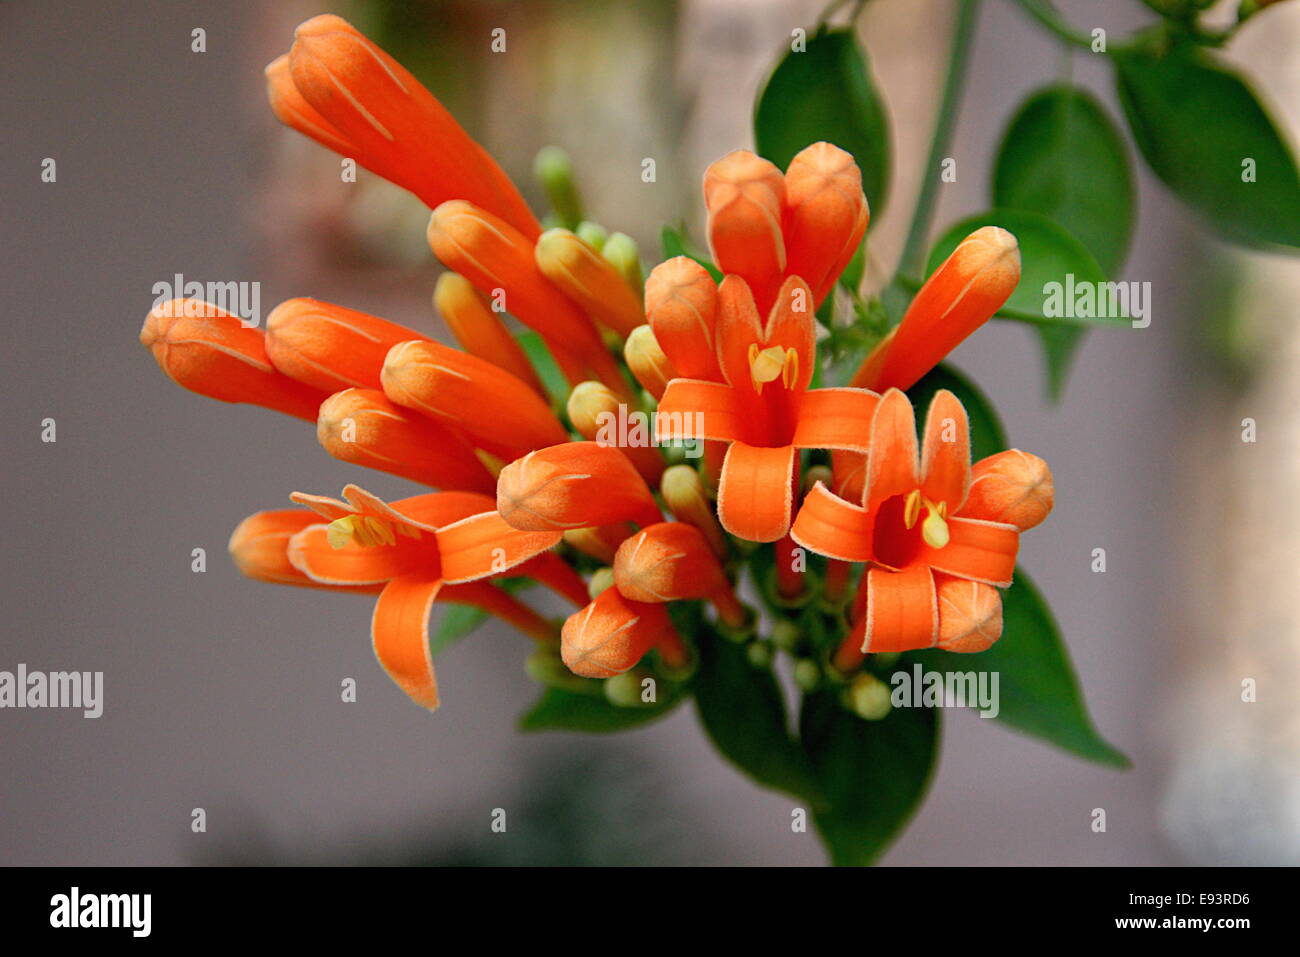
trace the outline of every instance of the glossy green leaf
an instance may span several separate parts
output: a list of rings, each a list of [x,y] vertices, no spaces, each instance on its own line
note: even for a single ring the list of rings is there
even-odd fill
[[[817,804],[820,796],[805,755],[790,735],[783,693],[771,670],[756,669],[749,663],[743,646],[716,635],[707,635],[699,641],[700,666],[694,680],[697,711],[708,736],[724,757],[762,786],[785,792]]]
[[[908,390],[908,396],[916,410],[918,428],[922,427],[925,413],[935,393],[941,389],[948,389],[961,401],[967,412],[970,422],[972,459],[976,461],[1009,448],[1000,418],[985,395],[966,377],[947,364],[941,364]]]
[[[950,671],[987,671],[999,673],[999,721],[1091,761],[1122,768],[1130,766],[1128,758],[1101,737],[1088,714],[1083,695],[1055,621],[1041,594],[1022,570],[1017,569],[1013,586],[1004,593],[1003,604],[1004,629],[1001,639],[985,652],[964,655],[938,651],[915,652],[915,658],[928,669]]]
[[[527,329],[516,337],[535,370],[552,401],[562,404],[566,401],[569,391],[567,381],[538,333]]]
[[[851,153],[861,171],[864,191],[874,214],[883,210],[889,175],[889,131],[885,109],[870,77],[866,55],[851,31],[833,30],[819,33],[807,41],[806,50],[788,52],[777,65],[761,93],[756,105],[754,123],[757,152],[784,170],[801,148],[825,140]]]
[[[842,707],[836,691],[823,691],[805,697],[800,720],[800,736],[828,805],[813,813],[816,825],[830,851],[832,862],[840,866],[864,866],[872,863],[900,833],[922,801],[936,762],[939,742],[939,715],[935,708],[897,708],[881,721],[866,721]]]
[[[1082,88],[1056,85],[1035,92],[1021,106],[1004,135],[997,156],[993,181],[994,206],[1038,212],[1057,223],[1089,249],[1107,277],[1116,277],[1122,267],[1130,241],[1134,219],[1134,192],[1133,179],[1120,134],[1096,99]]]
[[[533,707],[520,718],[520,729],[524,731],[563,731],[593,733],[617,732],[645,725],[666,715],[683,700],[683,695],[679,687],[659,681],[659,702],[641,707],[620,707],[609,702],[602,693],[587,694],[548,686]]]
[[[1280,244],[1300,248],[1300,179],[1294,153],[1250,86],[1235,74],[1214,63],[1203,53],[1180,43],[1163,55],[1134,51],[1114,52],[1117,88],[1134,138],[1149,166],[1164,183],[1205,218],[1209,225],[1231,239],[1254,244]],[[1253,163],[1253,182],[1246,174]]]
[[[1059,397],[1081,330],[1090,327],[1129,328],[1131,320],[1113,316],[1099,317],[1059,315],[1048,315],[1048,305],[1056,301],[1063,307],[1074,300],[1070,290],[1087,288],[1100,289],[1107,279],[1094,258],[1081,242],[1047,217],[1031,211],[999,208],[964,219],[945,232],[932,249],[926,275],[933,272],[967,235],[984,225],[998,225],[1015,234],[1020,247],[1022,270],[1020,282],[997,316],[1037,324],[1047,350],[1049,394]]]

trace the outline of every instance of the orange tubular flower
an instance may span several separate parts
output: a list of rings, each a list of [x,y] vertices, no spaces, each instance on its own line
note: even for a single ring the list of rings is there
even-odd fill
[[[761,314],[767,314],[784,279],[798,275],[814,290],[814,308],[821,303],[861,243],[870,216],[859,172],[850,154],[824,141],[805,148],[791,162],[784,178],[774,165],[746,151],[733,152],[712,165],[704,176],[710,247],[721,271],[741,276],[749,284]]]
[[[303,384],[278,371],[269,359],[264,333],[210,304],[190,299],[177,299],[159,305],[149,312],[140,334],[140,342],[149,349],[164,372],[179,385],[198,394],[226,402],[255,404],[314,422],[320,404],[329,393]]]
[[[637,602],[660,603],[678,600],[708,599],[715,607],[721,619],[733,627],[739,627],[746,622],[746,612],[738,600],[722,567],[702,533],[693,526],[680,522],[663,522],[648,527],[624,542],[619,548],[613,567],[615,584],[624,597]]]
[[[495,479],[471,448],[451,429],[394,404],[380,391],[373,389],[348,389],[331,396],[321,404],[317,421],[317,436],[323,448],[335,458],[358,465],[366,466],[438,488],[471,491],[489,494],[495,489]]]
[[[361,312],[314,299],[299,298],[280,303],[266,319],[266,351],[275,369],[305,384],[331,393],[350,388],[380,389],[380,369],[388,352],[397,343],[427,338],[404,326]]]
[[[721,523],[729,533],[755,542],[779,540],[790,529],[798,448],[836,448],[864,452],[878,396],[864,390],[844,388],[808,389],[815,361],[812,292],[799,276],[786,279],[764,326],[744,279],[729,275],[720,286],[717,331],[718,357],[725,383],[680,379],[670,382],[659,407],[655,425],[660,439],[702,438],[729,442],[718,489],[718,510]],[[702,414],[703,436],[692,435],[693,412]]]
[[[531,241],[541,233],[540,226],[513,184],[491,157],[464,130],[429,91],[405,69],[343,19],[322,14],[299,25],[286,67],[282,58],[266,68],[270,103],[281,121],[414,193],[432,208],[450,199],[464,199],[495,214]]]
[[[680,643],[664,605],[632,601],[624,597],[616,586],[604,590],[584,608],[567,619],[562,629],[561,658],[572,672],[583,677],[606,678],[625,672],[637,664],[651,648],[661,643],[676,648]]]
[[[626,395],[628,390],[623,377],[589,318],[548,280],[535,263],[533,241],[496,216],[467,202],[450,201],[435,208],[426,235],[432,251],[445,266],[464,276],[486,297],[505,295],[505,310],[539,333],[566,372],[574,367],[570,357],[576,357],[609,387]]]
[[[228,550],[234,563],[240,572],[250,578],[269,583],[315,588],[376,593],[383,587],[378,584],[351,586],[326,585],[312,580],[290,562],[288,555],[288,546],[292,537],[309,526],[319,523],[320,516],[307,508],[258,511],[243,520],[234,530],[229,541]]]
[[[435,342],[416,341],[399,344],[389,352],[380,375],[385,394],[394,402],[440,420],[464,432],[475,445],[504,460],[511,460],[532,450],[567,440],[568,433],[541,397],[525,383],[491,363]]]
[[[514,528],[530,531],[563,531],[630,521],[644,527],[661,522],[662,514],[645,482],[624,455],[615,448],[588,441],[564,443],[532,452],[506,466],[498,477],[497,508],[501,516]]]
[[[469,353],[490,362],[515,376],[544,398],[545,391],[523,349],[496,313],[492,311],[467,279],[455,272],[444,272],[435,285],[434,304],[462,348]]]
[[[715,333],[718,297],[717,286],[706,269],[689,257],[679,256],[661,263],[652,270],[645,287],[645,314],[655,338],[679,375],[686,378],[722,382],[722,373],[718,366]]]
[[[372,644],[378,661],[394,682],[422,707],[436,708],[439,700],[428,641],[428,618],[434,600],[456,599],[482,605],[541,641],[554,638],[553,628],[524,605],[476,580],[501,574],[540,556],[559,541],[558,534],[521,532],[508,528],[492,510],[489,497],[467,492],[436,492],[388,504],[354,485],[344,489],[345,501],[295,492],[292,498],[329,521],[306,526],[290,538],[287,557],[296,569],[316,583],[338,586],[382,586],[372,621]],[[586,598],[580,578],[552,555],[544,573],[531,573],[579,605]],[[471,583],[443,597],[444,586]]]
[[[592,247],[567,229],[557,228],[544,232],[535,246],[535,260],[542,273],[585,312],[620,336],[625,337],[642,322],[642,305],[636,294],[615,268]]]
[[[1003,480],[1008,488],[1027,474],[1035,484],[1023,494],[993,495],[1008,507],[990,509],[985,497],[971,498],[969,423],[960,401],[946,389],[937,393],[928,411],[919,463],[914,416],[910,403],[902,392],[892,388],[881,398],[873,420],[864,495],[860,506],[843,500],[818,483],[808,495],[792,528],[793,538],[805,547],[836,560],[870,562],[857,600],[861,612],[846,647],[857,644],[863,652],[890,652],[938,646],[953,651],[978,651],[988,647],[1000,635],[1000,598],[994,589],[1011,584],[1022,527],[1004,520],[1007,516],[1040,520],[1050,508],[1050,478],[1041,460],[992,457],[976,467],[992,478],[990,492]],[[1021,514],[1016,507],[1032,499],[1039,504]]]
[[[1018,243],[1012,234],[996,226],[985,226],[969,235],[928,279],[910,305],[900,324],[877,346],[854,375],[850,385],[882,392],[888,388],[909,389],[1005,303],[1021,277]]]

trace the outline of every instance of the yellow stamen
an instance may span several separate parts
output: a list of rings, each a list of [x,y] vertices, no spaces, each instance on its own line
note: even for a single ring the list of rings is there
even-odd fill
[[[918,519],[922,500],[920,490],[914,490],[907,497],[905,501],[904,520],[905,527],[910,530],[914,527]]]
[[[786,352],[784,364],[782,370],[782,382],[786,389],[792,389],[797,381],[799,372],[799,359],[798,352],[793,348],[788,348]]]
[[[773,346],[760,350],[756,343],[751,343],[748,355],[752,382],[756,392],[761,394],[763,385],[775,380],[783,375],[786,359],[785,352],[778,346]]]
[[[948,543],[950,538],[948,526],[946,519],[946,504],[942,503],[938,506],[927,502],[927,516],[922,525],[922,537],[929,546],[936,549],[945,547]]]
[[[327,525],[327,533],[330,546],[335,549],[341,549],[352,543],[362,547],[392,546],[396,544],[396,533],[416,539],[420,538],[420,530],[404,523],[391,522],[377,517],[353,514],[335,520]]]

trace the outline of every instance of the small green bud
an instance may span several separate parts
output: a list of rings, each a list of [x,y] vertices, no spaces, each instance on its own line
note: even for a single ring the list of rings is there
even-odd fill
[[[800,645],[803,635],[802,631],[796,623],[784,618],[778,618],[772,626],[772,638],[777,647],[787,652],[794,653]]]
[[[572,229],[583,219],[581,203],[573,176],[573,169],[567,153],[558,147],[547,146],[538,151],[534,161],[534,173],[545,191],[556,216],[563,226]]]
[[[811,659],[801,659],[796,662],[794,670],[794,679],[797,686],[805,693],[810,693],[814,691],[822,684],[822,669],[816,661]]]
[[[880,720],[886,717],[892,709],[890,688],[873,675],[864,672],[856,676],[850,684],[846,692],[846,703],[852,711],[865,720]]]
[[[757,640],[746,645],[746,655],[750,665],[756,669],[765,670],[770,668],[774,659],[773,648],[769,642]]]
[[[590,598],[594,599],[614,584],[614,574],[611,567],[602,567],[597,569],[592,574],[588,584],[588,593]]]
[[[538,649],[528,656],[525,665],[526,673],[535,681],[548,686],[580,693],[588,693],[595,689],[595,683],[590,680],[573,674],[562,661],[557,650],[547,649]]]
[[[616,707],[631,708],[646,707],[654,701],[646,702],[645,697],[650,689],[642,684],[650,676],[637,668],[604,680],[604,693],[607,700]]]
[[[619,231],[608,236],[601,250],[603,256],[639,296],[643,294],[644,282],[638,247],[635,241],[629,236]]]
[[[609,236],[608,230],[598,224],[584,219],[577,227],[575,231],[579,238],[591,246],[598,252],[602,251]]]

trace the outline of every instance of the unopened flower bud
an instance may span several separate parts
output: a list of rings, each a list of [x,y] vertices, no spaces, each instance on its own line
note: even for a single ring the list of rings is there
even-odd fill
[[[671,466],[665,470],[660,481],[660,491],[668,508],[678,520],[693,525],[703,533],[715,555],[722,559],[728,552],[726,537],[717,519],[713,504],[706,493],[701,479],[696,469],[689,465],[680,464]]]
[[[609,233],[604,227],[592,221],[584,220],[578,226],[575,231],[579,238],[598,251],[602,251],[606,242],[609,238]]]
[[[1000,592],[986,584],[955,578],[943,578],[938,583],[939,633],[937,646],[949,652],[971,653],[983,651],[992,646],[1000,637],[1003,626],[1002,602]]]
[[[650,326],[643,324],[635,328],[628,337],[624,349],[624,357],[638,383],[657,400],[662,397],[669,381],[677,377],[677,373],[661,348]]]
[[[498,313],[493,312],[480,294],[466,278],[454,272],[445,272],[438,279],[433,297],[434,305],[447,324],[456,340],[464,350],[507,371],[545,397],[545,391],[532,365],[522,347],[506,326]]]
[[[787,264],[782,225],[786,193],[784,177],[772,163],[747,150],[729,153],[709,166],[704,178],[704,198],[708,213],[708,239],[714,260],[723,273],[741,276],[752,290],[761,316],[767,314],[774,300]]]
[[[1044,460],[1032,454],[1013,449],[999,453],[979,461],[972,467],[970,492],[959,514],[981,519],[1011,524],[1023,531],[1040,524],[1051,511],[1054,503],[1054,486],[1050,469]]]
[[[620,273],[596,250],[567,229],[551,229],[542,234],[535,247],[534,256],[538,267],[549,280],[586,313],[621,336],[625,336],[642,323],[642,308],[640,302]]]
[[[661,521],[662,515],[646,484],[627,459],[616,449],[591,442],[566,442],[532,452],[506,466],[498,477],[497,500],[499,513],[511,526],[528,531],[556,531],[632,521],[644,526]]]
[[[603,257],[615,270],[632,291],[640,306],[644,288],[644,280],[638,246],[632,238],[625,233],[617,232],[608,237],[606,241],[599,248]]]
[[[607,567],[597,568],[592,574],[588,586],[588,593],[591,600],[597,597],[602,592],[615,584],[613,568]]]
[[[892,709],[890,688],[872,674],[864,672],[857,675],[851,682],[845,693],[847,706],[861,718],[871,721],[880,720],[888,716]]]
[[[645,287],[645,308],[646,318],[663,350],[681,377],[721,382],[722,375],[717,362],[715,335],[718,306],[718,288],[712,277],[703,266],[686,256],[679,256],[661,263],[652,270]]]
[[[595,678],[608,678],[632,668],[672,627],[664,605],[633,602],[623,597],[616,587],[603,592],[585,608],[575,613],[566,620],[562,632],[561,654],[565,663],[575,674]]]
[[[563,149],[555,146],[547,146],[538,151],[534,160],[534,174],[544,190],[558,220],[566,226],[572,227],[582,220],[582,205],[574,179],[572,164],[568,155]]]

